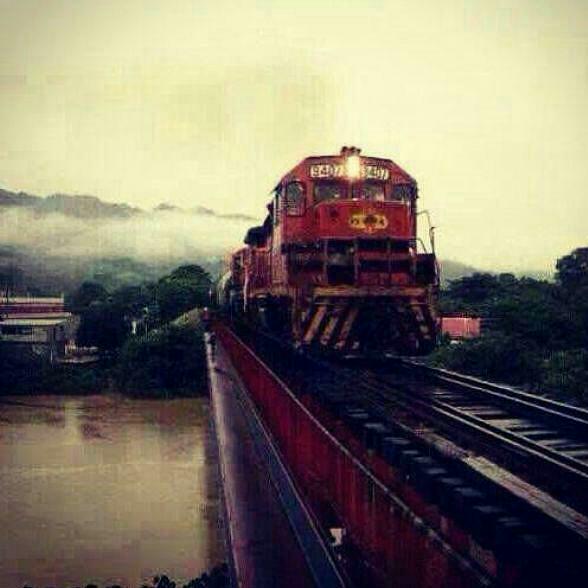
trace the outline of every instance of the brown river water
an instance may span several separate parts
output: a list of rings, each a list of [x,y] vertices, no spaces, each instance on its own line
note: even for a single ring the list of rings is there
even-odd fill
[[[0,398],[0,588],[21,588],[26,583],[38,587],[117,583],[134,588],[159,572],[184,582],[226,559],[222,529],[219,523],[220,503],[216,450],[207,401],[203,399],[135,400],[112,396],[73,397],[45,396]]]

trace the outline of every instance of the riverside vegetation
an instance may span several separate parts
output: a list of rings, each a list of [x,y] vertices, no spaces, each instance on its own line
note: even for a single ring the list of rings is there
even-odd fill
[[[77,342],[83,346],[96,346],[101,350],[102,362],[91,367],[51,366],[33,358],[20,359],[8,356],[0,347],[0,376],[3,383],[0,393],[94,393],[108,388],[135,395],[160,396],[188,394],[203,388],[205,373],[200,321],[196,310],[187,324],[174,323],[176,318],[191,309],[207,305],[212,282],[208,273],[198,265],[184,265],[156,281],[141,285],[125,286],[110,291],[98,283],[86,282],[68,297],[68,308],[82,317]],[[575,250],[557,261],[555,281],[501,274],[478,273],[450,281],[441,291],[440,308],[442,314],[482,315],[488,327],[480,338],[453,344],[445,339],[428,360],[431,364],[549,394],[558,399],[588,404],[588,246]],[[138,334],[130,335],[133,320]]]
[[[481,316],[486,319],[488,327],[480,338],[454,344],[444,341],[428,360],[435,365],[493,380],[523,387],[529,391],[547,393],[555,399],[576,402],[582,404],[588,403],[588,247],[577,249],[557,261],[555,282],[527,278],[517,278],[511,274],[492,275],[479,273],[449,282],[449,287],[441,292],[441,313]]]
[[[9,394],[57,393],[62,394],[86,394],[110,390],[141,396],[155,397],[193,394],[204,389],[205,370],[201,323],[198,309],[207,305],[212,282],[208,273],[198,265],[183,265],[158,280],[142,285],[122,287],[112,291],[97,283],[85,282],[66,299],[68,310],[80,315],[80,325],[77,338],[78,346],[99,348],[100,362],[89,365],[49,364],[38,357],[12,353],[0,345],[0,376],[3,383],[0,393]],[[175,320],[189,311],[188,321]]]

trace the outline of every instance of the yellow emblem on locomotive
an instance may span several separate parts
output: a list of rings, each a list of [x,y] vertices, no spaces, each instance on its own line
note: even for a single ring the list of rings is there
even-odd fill
[[[367,233],[371,234],[377,231],[385,229],[389,224],[386,216],[373,210],[366,211],[362,211],[351,214],[348,222],[350,227],[355,229],[362,230]]]

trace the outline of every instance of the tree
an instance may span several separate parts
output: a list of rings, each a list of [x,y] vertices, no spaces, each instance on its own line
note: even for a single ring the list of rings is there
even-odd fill
[[[576,289],[588,289],[588,247],[576,248],[572,253],[559,259],[556,264],[556,280],[563,288],[569,291]]]
[[[209,302],[209,291],[212,281],[208,273],[198,265],[185,265],[174,270],[171,274],[160,279],[155,286],[155,297],[158,304],[161,318],[164,321],[172,320],[181,314],[196,307],[206,306]]]
[[[534,384],[539,381],[542,358],[536,346],[529,342],[517,337],[500,333],[490,333],[478,339],[465,341],[457,345],[447,345],[440,348],[432,357],[432,363],[451,369],[468,373],[492,380],[518,385],[527,383]]]
[[[128,339],[121,351],[116,377],[120,389],[133,394],[151,396],[161,396],[181,392],[203,392],[206,388],[206,374],[205,355],[201,324],[196,326],[182,327],[171,325],[155,330],[144,336]]]
[[[549,356],[545,362],[542,378],[541,387],[546,390],[558,395],[569,396],[573,396],[579,401],[584,403],[588,402],[588,387],[586,383],[588,380],[588,349],[576,349],[574,350],[560,351]]]
[[[557,270],[556,279],[561,289],[562,302],[570,309],[570,328],[574,329],[582,342],[581,347],[588,348],[588,247],[576,249],[570,254],[558,259],[556,266]]]
[[[12,263],[7,266],[0,268],[0,296],[14,295],[18,291],[24,289],[24,272],[19,267]]]
[[[212,281],[210,276],[207,271],[197,264],[187,264],[189,265],[184,265],[177,268],[168,276],[164,279],[172,281],[190,282],[196,284],[201,284],[210,285]]]
[[[452,281],[447,289],[441,292],[441,313],[462,312],[480,315],[491,320],[489,329],[478,339],[454,345],[442,344],[431,358],[432,362],[467,373],[477,374],[492,379],[549,391],[559,396],[572,395],[584,402],[588,401],[588,390],[585,383],[588,379],[588,246],[574,250],[557,261],[556,283],[524,277],[519,279],[510,274],[493,275],[478,274]]]
[[[108,291],[101,285],[94,282],[83,282],[79,288],[75,291],[68,302],[68,307],[75,313],[79,313],[90,306],[93,303],[106,301],[108,297]]]
[[[475,273],[475,274],[450,281],[447,289],[442,292],[440,303],[440,309],[443,314],[463,313],[474,314],[485,314],[488,306],[492,303],[501,289],[501,284],[499,279],[494,275],[487,273]]]
[[[153,294],[147,286],[124,286],[114,291],[110,298],[111,302],[123,310],[128,316],[138,316],[142,315],[144,311],[153,301]]]
[[[87,308],[82,311],[80,325],[77,335],[77,341],[80,346],[95,347],[105,351],[113,351],[123,344],[129,332],[129,328],[126,323],[123,309],[116,305],[110,302],[97,302],[92,304]]]

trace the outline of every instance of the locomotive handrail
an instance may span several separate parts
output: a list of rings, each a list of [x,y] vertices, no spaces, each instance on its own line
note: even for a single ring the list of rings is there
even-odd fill
[[[434,255],[435,251],[435,229],[436,227],[432,224],[431,220],[431,216],[428,210],[427,209],[417,212],[416,216],[424,215],[426,217],[428,225],[429,236],[432,252]]]
[[[419,237],[414,237],[414,239],[415,245],[419,243],[420,243],[422,248],[423,248],[424,252],[428,254],[428,251],[426,246],[422,239]]]

